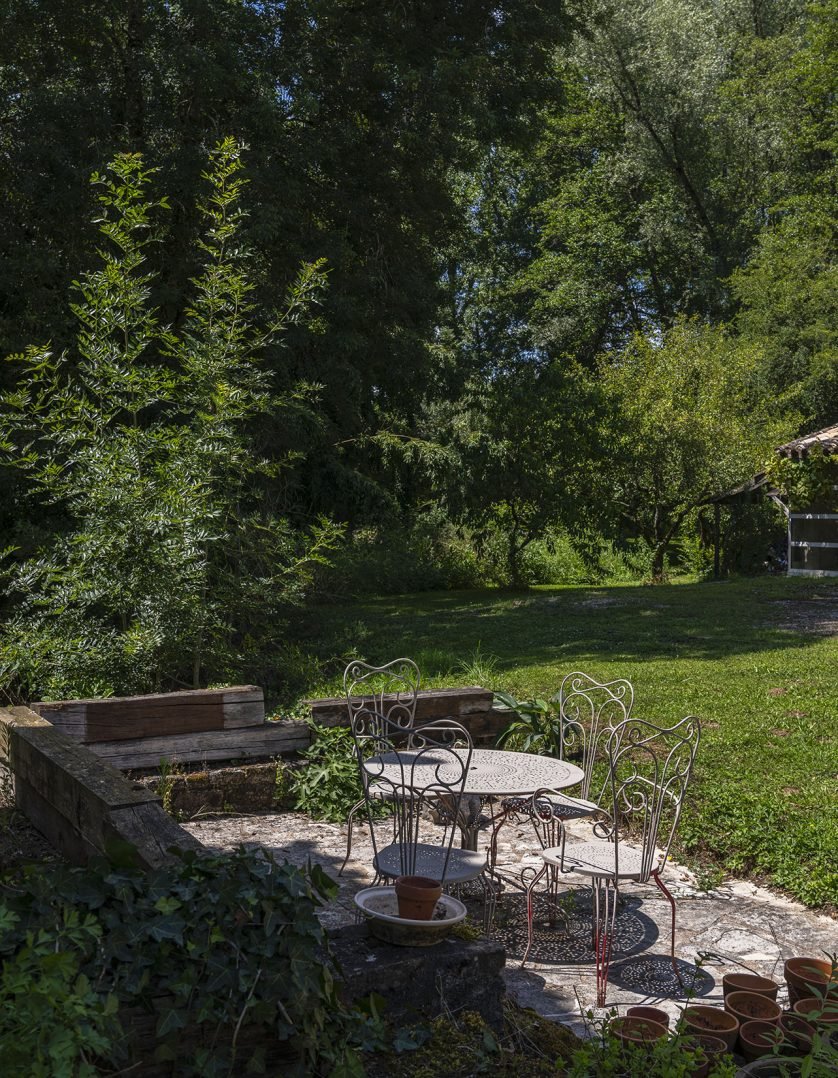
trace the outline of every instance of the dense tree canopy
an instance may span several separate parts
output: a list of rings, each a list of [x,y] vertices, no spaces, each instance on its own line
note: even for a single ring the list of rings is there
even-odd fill
[[[257,325],[270,325],[301,264],[324,260],[325,290],[313,321],[266,340],[259,362],[285,404],[242,415],[242,435],[259,466],[258,497],[298,536],[324,516],[347,534],[408,551],[413,532],[453,535],[479,559],[489,533],[506,550],[505,567],[486,570],[494,580],[519,580],[524,550],[558,529],[590,543],[592,529],[618,542],[639,537],[661,558],[702,498],[758,469],[773,440],[838,420],[835,237],[838,0],[550,0],[546,3],[426,0],[391,5],[372,0],[131,0],[118,6],[104,0],[9,0],[0,16],[0,184],[0,349],[6,354],[60,352],[75,338],[77,313],[65,303],[73,281],[89,282],[100,260],[91,174],[124,153],[140,155],[169,204],[143,242],[144,308],[156,320],[143,354],[160,373],[179,368],[168,340],[196,339],[194,281],[204,274],[202,194],[208,152],[228,135],[237,140],[248,175],[237,241],[248,253],[247,295]],[[0,469],[0,521],[14,566],[54,553],[76,526],[62,499],[39,504],[30,474]],[[0,381],[14,403],[36,374],[31,362],[5,365]],[[145,438],[171,405],[162,391],[138,424]],[[723,432],[731,453],[715,462],[709,448]],[[67,358],[67,375],[84,365],[82,344]],[[684,416],[698,421],[688,443]]]

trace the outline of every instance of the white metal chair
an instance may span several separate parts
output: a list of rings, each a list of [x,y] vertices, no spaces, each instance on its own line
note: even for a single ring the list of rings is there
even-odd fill
[[[602,754],[603,744],[616,726],[630,717],[634,699],[634,688],[626,678],[603,683],[581,671],[574,671],[563,678],[556,698],[559,704],[558,745],[560,759],[577,759],[584,774],[577,795],[546,789],[539,790],[533,797],[503,799],[499,813],[495,816],[490,849],[490,864],[495,865],[497,836],[500,827],[513,819],[530,819],[542,848],[549,848],[564,841],[564,822],[593,815],[597,812],[604,787],[601,780],[590,797],[595,782],[594,765]]]
[[[681,980],[675,957],[675,900],[661,879],[678,823],[700,736],[700,723],[697,717],[687,717],[671,727],[662,727],[645,720],[630,718],[618,724],[607,737],[604,748],[608,768],[607,789],[601,805],[609,814],[593,823],[593,840],[542,849],[543,865],[527,888],[528,943],[521,966],[527,961],[533,938],[533,898],[536,885],[546,875],[556,870],[590,877],[594,891],[592,938],[596,964],[598,1006],[604,1006],[615,924],[617,888],[624,879],[645,884],[651,878],[670,903],[671,911],[671,960],[676,976]]]
[[[454,846],[473,749],[471,737],[466,729],[452,720],[438,719],[413,729],[408,741],[402,727],[385,717],[369,711],[356,711],[351,722],[359,768],[368,778],[367,789],[374,791],[366,800],[374,852],[373,864],[377,881],[407,875],[428,876],[455,890],[467,882],[479,879],[484,891],[484,925],[491,924],[493,892],[485,875],[486,854]],[[384,791],[392,802],[392,837],[387,844],[380,848],[371,808]]]
[[[377,668],[358,659],[348,664],[344,671],[343,684],[351,724],[355,715],[364,712],[384,717],[401,730],[410,730],[414,725],[421,677],[418,667],[411,659],[401,657]],[[338,874],[342,874],[351,855],[355,815],[365,806],[367,796],[374,796],[381,802],[392,800],[392,792],[385,787],[370,789],[369,779],[362,770],[361,776],[364,787],[364,795],[350,810],[347,820],[347,839],[346,854]]]

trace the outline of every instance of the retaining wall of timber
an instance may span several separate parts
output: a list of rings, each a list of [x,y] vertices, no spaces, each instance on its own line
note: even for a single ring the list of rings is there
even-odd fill
[[[124,772],[159,767],[161,759],[174,764],[206,764],[225,761],[255,761],[296,754],[311,744],[311,729],[305,721],[288,719],[266,720],[263,691],[257,686],[238,686],[224,689],[202,690],[124,698],[33,703],[29,707],[66,735],[87,746],[96,755]],[[468,728],[476,745],[491,744],[507,722],[508,716],[492,710],[492,692],[478,687],[421,691],[418,698],[416,719],[418,723],[442,717],[454,719]],[[307,700],[314,722],[326,726],[349,724],[344,698]]]
[[[120,853],[131,855],[138,864],[152,868],[171,858],[170,847],[200,849],[204,847],[166,814],[157,794],[131,781],[84,746],[26,707],[0,709],[0,763],[7,765],[14,776],[15,803],[61,855],[73,863],[84,863],[92,856],[120,849]]]

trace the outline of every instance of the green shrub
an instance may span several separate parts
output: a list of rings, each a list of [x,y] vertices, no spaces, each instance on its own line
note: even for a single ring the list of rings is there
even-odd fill
[[[345,727],[325,727],[312,723],[313,743],[302,753],[308,760],[307,766],[297,769],[293,779],[293,791],[297,808],[315,818],[335,822],[345,822],[350,809],[364,796],[351,732]]]
[[[398,521],[384,526],[357,530],[332,559],[332,565],[320,575],[320,586],[326,593],[342,595],[397,594],[430,590],[455,589],[478,586],[484,582],[477,556],[468,539],[459,533],[443,514],[434,512],[408,525]]]
[[[10,1078],[92,1078],[97,1072],[95,1060],[111,1055],[120,1034],[116,1013],[117,1001],[115,995],[102,995],[94,989],[88,976],[80,972],[80,955],[74,948],[84,951],[101,943],[102,929],[94,916],[79,917],[74,910],[64,910],[61,921],[26,931],[18,950],[3,961],[0,976],[0,1057],[3,1073]],[[0,904],[0,934],[17,935],[19,918],[11,909]]]
[[[22,879],[6,880],[0,894],[0,951],[6,971],[1,985],[7,1001],[20,996],[25,1008],[0,1007],[0,1043],[15,1043],[15,1051],[30,1059],[60,1057],[64,1071],[44,1069],[43,1074],[82,1074],[93,1051],[115,1066],[126,1063],[126,1038],[112,1036],[113,998],[157,1013],[155,1060],[176,1062],[177,1074],[207,1077],[260,1072],[261,1056],[237,1049],[250,1033],[259,1033],[287,1047],[294,1062],[283,1067],[283,1074],[357,1073],[354,1050],[348,1045],[359,1026],[339,1002],[330,968],[323,958],[328,943],[315,911],[337,889],[317,865],[302,871],[260,852],[242,850],[226,857],[185,852],[171,865],[149,872],[98,864],[86,869],[28,869]],[[60,928],[61,963],[47,962],[38,947],[58,935]],[[24,999],[27,978],[34,983],[42,957],[48,980]],[[25,1019],[38,1013],[55,1024],[49,1030]],[[198,1047],[186,1047],[185,1030],[196,1033]]]
[[[152,173],[137,154],[118,154],[105,176],[96,176],[101,267],[80,277],[72,309],[80,325],[72,349],[55,356],[49,347],[33,347],[15,358],[24,371],[17,388],[0,396],[0,461],[20,470],[27,496],[65,523],[66,531],[47,536],[37,551],[11,552],[0,566],[0,584],[8,583],[9,608],[0,630],[0,690],[23,699],[49,699],[158,691],[164,686],[241,680],[259,671],[282,637],[287,608],[301,601],[314,569],[338,541],[339,529],[323,521],[303,533],[279,513],[275,479],[289,462],[273,459],[259,440],[259,426],[312,411],[315,390],[299,384],[281,394],[263,356],[314,302],[324,279],[321,264],[303,265],[282,309],[263,324],[252,303],[253,286],[240,234],[243,219],[240,147],[228,138],[211,153],[202,211],[204,234],[196,243],[192,300],[176,333],[161,324],[148,299],[155,282],[145,263],[165,201],[149,198]]]

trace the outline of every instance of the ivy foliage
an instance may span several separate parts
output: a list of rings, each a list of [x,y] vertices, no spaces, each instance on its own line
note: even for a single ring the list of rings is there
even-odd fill
[[[345,727],[326,727],[311,722],[312,745],[301,754],[308,759],[308,766],[294,770],[293,791],[297,808],[315,818],[337,823],[344,823],[353,807],[364,795],[359,772],[356,751],[350,730]],[[373,801],[367,809],[374,816],[385,816],[390,810],[385,801]]]
[[[155,279],[146,266],[147,251],[158,241],[157,216],[168,204],[148,195],[153,173],[137,154],[121,154],[92,182],[99,192],[100,268],[81,276],[72,309],[78,324],[75,346],[56,356],[49,347],[33,347],[14,358],[24,370],[18,386],[0,397],[0,452],[23,476],[27,502],[39,507],[54,525],[38,551],[6,562],[11,609],[0,639],[0,679],[9,693],[31,699],[135,693],[257,675],[260,659],[278,643],[284,610],[303,596],[311,571],[335,544],[340,530],[324,521],[303,534],[276,510],[276,488],[287,462],[259,442],[260,422],[311,411],[317,387],[297,384],[280,396],[263,358],[289,325],[301,321],[325,282],[322,262],[303,264],[278,313],[254,312],[246,251],[241,242],[241,146],[228,137],[211,153],[200,209],[205,229],[194,254],[201,268],[192,282],[193,298],[177,331],[161,324],[148,299]]]
[[[287,1056],[284,1075],[358,1074],[352,1042],[358,1021],[341,1006],[329,965],[324,960],[326,937],[315,912],[337,889],[317,865],[300,870],[260,852],[241,850],[227,857],[184,852],[175,863],[149,873],[100,863],[85,869],[59,867],[27,869],[24,878],[0,882],[0,952],[5,966],[0,988],[4,1005],[0,1010],[0,1049],[6,1074],[84,1075],[92,1057],[122,1066],[134,1051],[128,1026],[121,1037],[115,1016],[116,1006],[139,1006],[156,1015],[154,1060],[176,1062],[179,1076],[265,1072],[264,1044],[272,1038]],[[8,1070],[7,1061],[44,1061],[42,1070]],[[260,1034],[261,1049],[244,1048],[252,1033]]]

